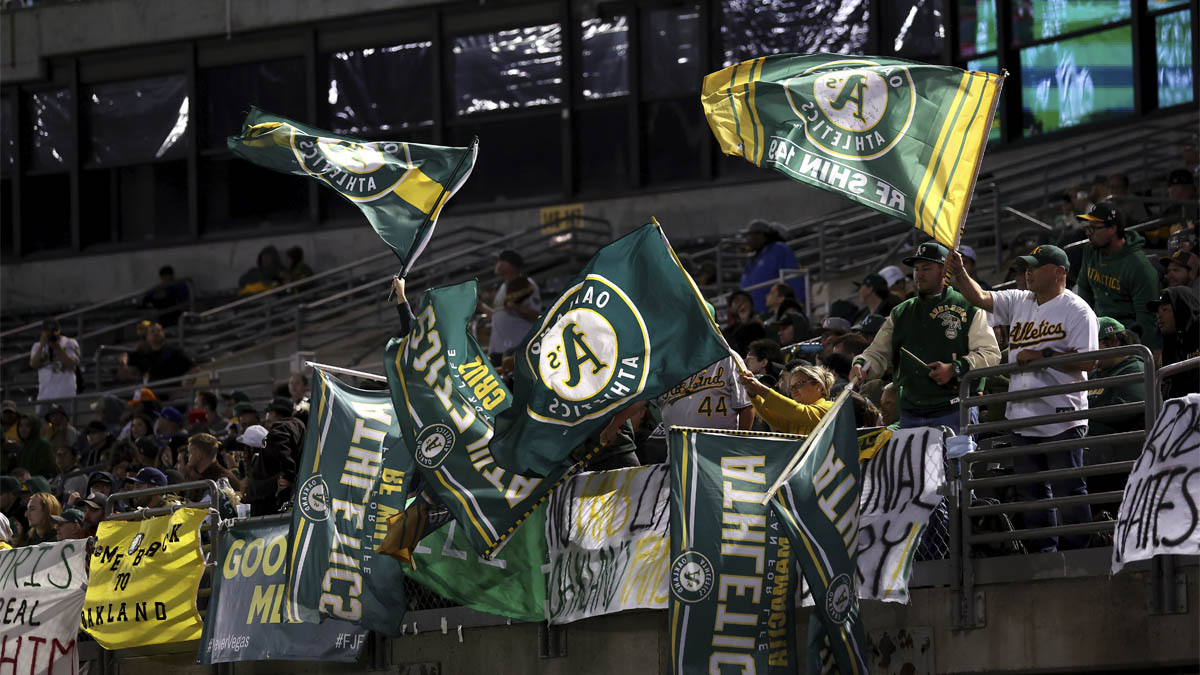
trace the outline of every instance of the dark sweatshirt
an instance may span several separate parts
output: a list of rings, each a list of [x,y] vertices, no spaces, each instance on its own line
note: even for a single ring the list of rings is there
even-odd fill
[[[1170,302],[1174,314],[1175,332],[1163,336],[1163,355],[1162,362],[1164,366],[1182,361],[1200,355],[1200,300],[1189,287],[1175,287],[1166,289],[1163,293],[1163,298]],[[1182,396],[1188,393],[1200,392],[1200,376],[1193,368],[1164,379],[1163,400]]]
[[[1147,307],[1147,303],[1158,299],[1158,274],[1144,253],[1144,237],[1136,232],[1126,232],[1124,246],[1117,253],[1109,254],[1097,250],[1090,244],[1085,244],[1077,283],[1079,296],[1092,307],[1096,315],[1114,318],[1141,335],[1141,342],[1152,350],[1160,348],[1162,344],[1155,316]]]

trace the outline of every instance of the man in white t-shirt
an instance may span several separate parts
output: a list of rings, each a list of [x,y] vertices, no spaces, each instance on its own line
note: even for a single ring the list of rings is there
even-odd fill
[[[523,257],[514,250],[509,249],[501,252],[497,257],[495,272],[503,281],[497,290],[491,308],[480,302],[479,311],[492,316],[492,322],[488,353],[496,367],[501,367],[504,358],[518,348],[533,322],[539,316],[541,303],[540,291],[534,279],[523,275]]]
[[[40,340],[31,347],[30,366],[38,371],[39,386],[37,400],[71,397],[76,396],[76,369],[79,359],[79,346],[77,341],[62,334],[58,323],[54,318],[44,321]]]
[[[984,291],[967,273],[958,252],[951,252],[946,266],[967,301],[985,310],[1009,319],[1009,362],[1024,365],[1065,353],[1093,351],[1098,348],[1098,323],[1093,310],[1077,295],[1065,288],[1069,261],[1064,251],[1056,246],[1042,245],[1020,260],[1026,264],[1027,290]],[[1087,392],[1086,388],[1076,391],[1007,402],[1006,418],[1013,420],[1087,409]],[[1079,363],[1016,373],[1010,378],[1010,392],[1085,381],[1093,363]],[[1081,419],[1021,428],[1012,433],[1013,446],[1044,443],[1083,438],[1087,432],[1087,419]],[[1083,448],[1071,450],[1014,457],[1014,469],[1020,473],[1082,467]],[[1022,501],[1087,494],[1086,479],[1079,477],[1052,482],[1035,483],[1016,486]],[[1091,522],[1090,506],[1081,506],[1057,508],[1057,519],[1053,510],[1027,512],[1024,517],[1025,527],[1032,528]],[[1031,552],[1052,552],[1059,549],[1059,537],[1025,541]],[[1062,549],[1086,547],[1088,536],[1061,536]]]

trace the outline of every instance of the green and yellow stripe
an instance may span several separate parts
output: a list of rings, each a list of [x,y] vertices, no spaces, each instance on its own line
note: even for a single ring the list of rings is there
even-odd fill
[[[743,157],[755,165],[761,166],[765,142],[765,133],[755,105],[757,81],[761,80],[764,56],[725,68],[704,78],[701,99],[706,118],[724,153],[730,155]]]

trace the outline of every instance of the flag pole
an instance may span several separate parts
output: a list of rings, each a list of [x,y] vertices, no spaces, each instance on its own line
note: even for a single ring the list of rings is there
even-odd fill
[[[848,400],[854,384],[850,383],[842,391],[814,429],[806,438],[804,442],[796,452],[778,478],[767,491],[760,504],[766,506],[775,494],[795,473],[803,459],[815,442],[833,422],[841,407]]]
[[[444,185],[430,212],[426,216],[421,225],[417,230],[418,236],[429,224],[434,215],[439,212],[444,198],[451,185],[457,185],[459,172],[467,157],[474,155],[478,142],[478,136],[476,135],[463,153],[451,174],[451,179]],[[396,251],[392,249],[403,266],[398,276],[405,278],[412,261],[405,261]]]

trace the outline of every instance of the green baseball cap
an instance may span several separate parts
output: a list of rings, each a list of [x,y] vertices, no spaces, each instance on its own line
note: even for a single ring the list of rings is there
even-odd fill
[[[1098,320],[1098,335],[1099,339],[1104,339],[1118,333],[1125,331],[1125,326],[1115,319],[1108,317],[1100,317]]]
[[[1041,245],[1033,249],[1029,255],[1021,256],[1019,258],[1022,262],[1031,267],[1035,267],[1050,264],[1056,265],[1068,270],[1070,269],[1070,263],[1066,253],[1061,248],[1051,245]]]
[[[902,259],[905,265],[913,266],[917,260],[925,260],[944,265],[948,254],[948,249],[943,245],[935,241],[923,243],[919,245],[913,255]]]

